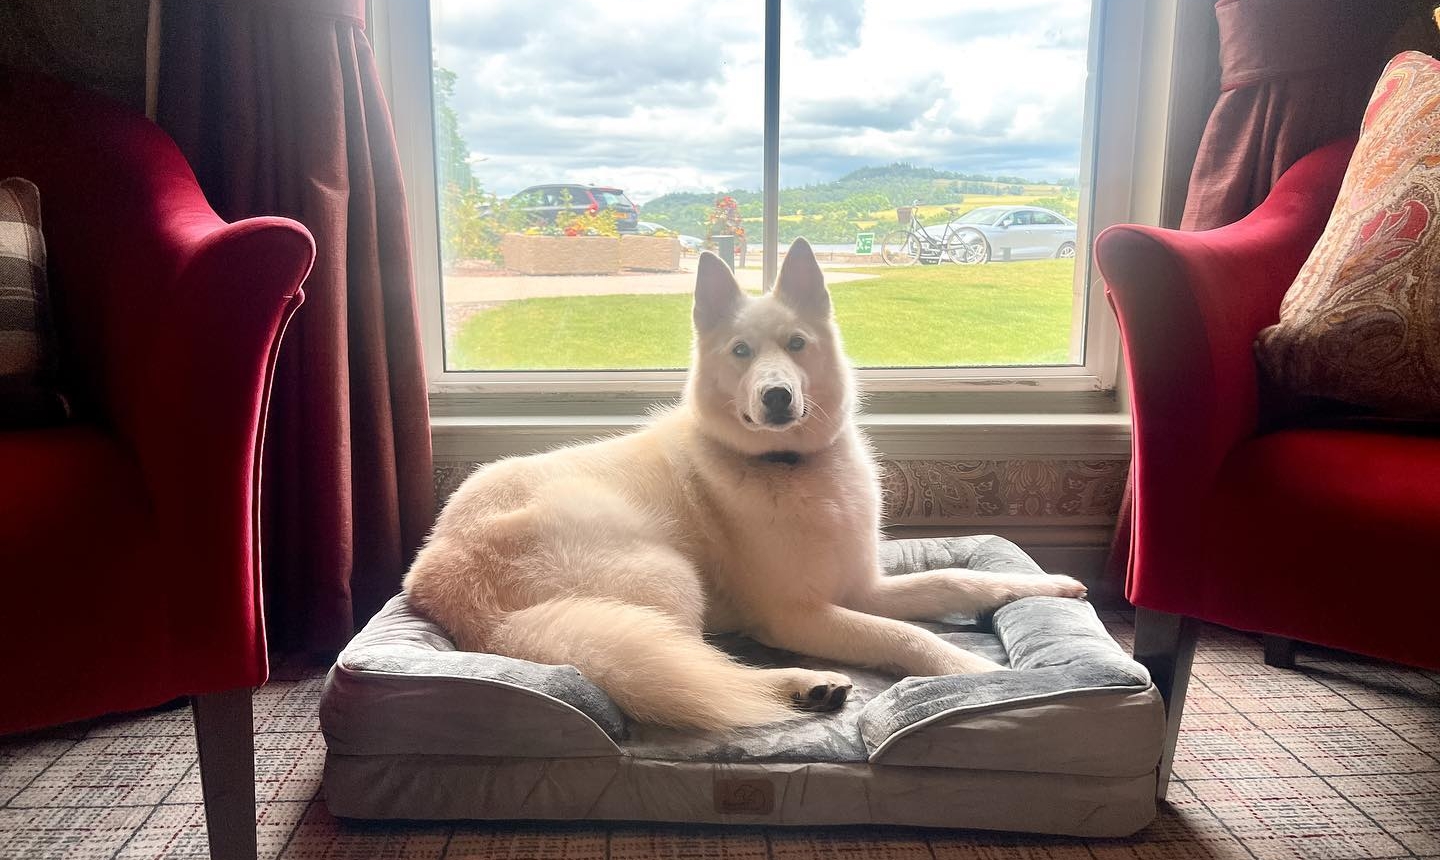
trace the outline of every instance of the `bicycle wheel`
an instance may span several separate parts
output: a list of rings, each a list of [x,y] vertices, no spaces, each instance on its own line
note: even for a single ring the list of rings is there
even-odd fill
[[[945,252],[947,258],[958,264],[979,264],[988,262],[990,255],[990,248],[984,237],[979,233],[972,230],[964,230],[950,236],[946,241]]]
[[[943,240],[942,261],[947,260],[957,264],[966,262],[966,242],[963,232],[951,232],[947,230]]]
[[[902,230],[895,230],[885,235],[882,241],[881,250],[882,261],[889,266],[912,266],[919,260],[919,244],[910,232]]]

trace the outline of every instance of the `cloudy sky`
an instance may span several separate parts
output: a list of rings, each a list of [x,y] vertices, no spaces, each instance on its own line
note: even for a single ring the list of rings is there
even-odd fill
[[[455,105],[478,177],[487,189],[506,196],[530,184],[564,181],[620,186],[641,203],[670,191],[761,187],[763,83],[763,7],[761,0],[643,2],[570,0],[555,4],[527,4],[504,0],[431,0],[436,61],[458,74]],[[1046,180],[1078,174],[1090,0],[960,0],[950,3],[867,0],[783,0],[781,71],[781,186],[827,181],[858,167],[899,161],[966,172],[1006,173]]]

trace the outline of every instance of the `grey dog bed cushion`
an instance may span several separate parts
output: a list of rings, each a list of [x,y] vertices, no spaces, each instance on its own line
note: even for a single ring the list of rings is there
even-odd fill
[[[920,625],[1009,668],[983,675],[900,678],[763,647],[740,636],[715,637],[716,643],[751,665],[840,669],[856,683],[844,708],[829,714],[806,714],[786,724],[715,734],[675,730],[629,721],[605,694],[573,667],[540,665],[502,656],[459,651],[440,628],[411,607],[403,594],[395,596],[341,654],[326,683],[321,703],[321,722],[331,756],[420,755],[519,758],[567,758],[620,755],[659,761],[730,763],[868,763],[1130,777],[1152,771],[1159,757],[1163,711],[1145,669],[1127,656],[1103,628],[1088,602],[1036,596],[1008,604],[988,619],[952,618]],[[1013,544],[996,536],[888,541],[881,544],[882,567],[891,575],[950,567],[1042,574],[1038,566]]]

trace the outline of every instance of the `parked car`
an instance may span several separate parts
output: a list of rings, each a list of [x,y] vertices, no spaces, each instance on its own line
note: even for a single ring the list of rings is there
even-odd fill
[[[704,241],[696,237],[683,234],[676,234],[683,252],[698,254],[702,247]],[[636,230],[641,234],[650,235],[660,230],[670,229],[656,223],[644,221],[638,221]]]
[[[623,191],[617,188],[574,184],[549,184],[529,187],[518,193],[512,200],[518,203],[520,211],[532,213],[543,223],[554,223],[558,214],[563,211],[582,213],[589,211],[614,210],[617,214],[617,228],[623,232],[635,232],[638,223],[639,207],[627,198]]]
[[[987,206],[974,209],[960,216],[954,223],[966,245],[962,262],[981,263],[993,260],[1014,260],[1048,258],[1072,258],[1076,255],[1077,226],[1068,218],[1051,210],[1032,206]],[[938,241],[942,239],[946,226],[942,224],[925,228],[926,232]]]

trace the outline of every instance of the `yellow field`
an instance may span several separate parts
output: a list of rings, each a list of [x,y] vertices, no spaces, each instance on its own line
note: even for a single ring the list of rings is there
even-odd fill
[[[1026,205],[1043,198],[1060,195],[1060,188],[1053,186],[1029,186],[1024,195],[996,195],[966,194],[964,202],[960,204],[954,204],[961,214],[980,207],[994,205]],[[922,221],[947,220],[946,204],[928,205],[921,203],[919,215]],[[897,216],[894,208],[871,213],[879,222],[896,222]]]
[[[1021,195],[1002,195],[966,194],[962,204],[954,204],[961,214],[980,207],[994,205],[1027,205],[1042,198],[1060,196],[1064,191],[1058,186],[1026,185],[1026,193]],[[893,225],[898,226],[898,217],[895,209],[887,209],[870,213],[871,219],[853,221],[859,230],[881,230]],[[949,221],[946,204],[922,204],[919,208],[919,217],[925,224]],[[791,215],[779,215],[780,222],[800,222],[807,219],[816,220],[821,216]],[[756,224],[751,235],[758,235],[762,218],[757,217],[742,219],[748,224]]]

